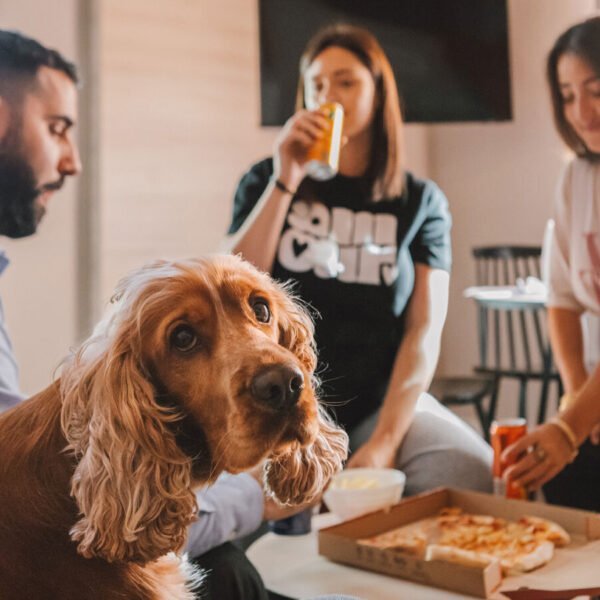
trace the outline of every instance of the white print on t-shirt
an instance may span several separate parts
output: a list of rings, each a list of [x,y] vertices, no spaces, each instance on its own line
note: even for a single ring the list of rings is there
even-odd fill
[[[396,261],[397,249],[397,218],[391,214],[375,214],[362,211],[356,213],[340,206],[330,209],[321,203],[297,201],[292,206],[287,218],[288,228],[281,237],[278,252],[278,260],[283,267],[292,272],[306,272],[312,270],[316,276],[325,279],[336,278],[341,282],[390,286],[398,276]]]
[[[597,302],[600,304],[600,252],[599,233],[587,232],[582,235],[584,235],[585,246],[588,252],[591,268],[586,270],[582,268],[579,273],[585,287],[594,291]]]

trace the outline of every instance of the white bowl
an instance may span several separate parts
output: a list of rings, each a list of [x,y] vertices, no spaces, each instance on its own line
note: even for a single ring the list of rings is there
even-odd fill
[[[397,503],[400,499],[404,490],[406,478],[405,474],[399,470],[379,468],[357,468],[343,471],[334,476],[328,488],[324,494],[324,500],[329,510],[344,520],[350,519],[364,514],[385,508]]]

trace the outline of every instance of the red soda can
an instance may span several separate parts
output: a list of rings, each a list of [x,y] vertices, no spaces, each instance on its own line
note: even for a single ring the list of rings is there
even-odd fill
[[[526,419],[520,418],[507,419],[496,420],[491,424],[490,431],[491,443],[494,453],[493,468],[494,494],[508,498],[521,499],[528,499],[527,492],[523,486],[516,485],[512,482],[506,483],[502,477],[505,470],[511,464],[503,464],[501,461],[501,456],[504,450],[528,433]]]

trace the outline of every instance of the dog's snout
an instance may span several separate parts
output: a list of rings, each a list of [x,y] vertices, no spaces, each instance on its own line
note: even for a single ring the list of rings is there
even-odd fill
[[[285,365],[272,365],[260,371],[254,378],[251,385],[251,390],[254,397],[258,400],[266,403],[275,408],[282,408],[291,406],[297,403],[304,385],[303,373],[296,367]]]

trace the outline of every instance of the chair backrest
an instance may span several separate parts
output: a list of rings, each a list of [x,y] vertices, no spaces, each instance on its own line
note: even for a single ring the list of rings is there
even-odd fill
[[[498,246],[475,247],[472,252],[475,259],[476,269],[476,285],[480,286],[487,285],[515,285],[518,278],[526,279],[528,276],[541,278],[541,247],[535,246],[517,246],[504,245]]]
[[[479,305],[479,339],[480,363],[477,368],[515,376],[536,377],[552,367],[547,363],[551,358],[544,311],[540,308],[506,310]],[[536,246],[506,246],[496,246],[478,247],[473,249],[476,266],[476,285],[515,286],[517,279],[541,276],[540,268],[541,248]]]

